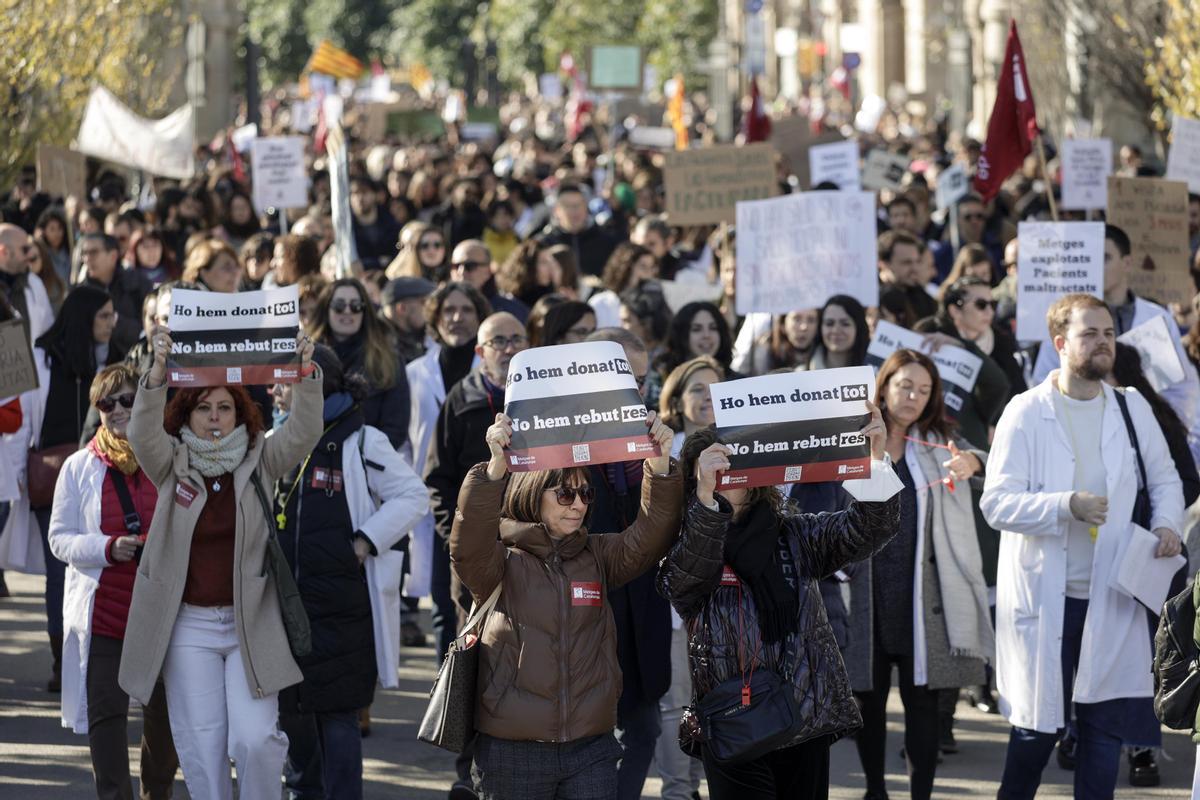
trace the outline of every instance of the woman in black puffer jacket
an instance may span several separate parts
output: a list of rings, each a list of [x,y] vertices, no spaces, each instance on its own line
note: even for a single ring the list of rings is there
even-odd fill
[[[711,427],[690,434],[681,451],[681,471],[688,478],[683,532],[659,571],[659,588],[682,617],[689,632],[689,657],[693,687],[693,707],[723,681],[747,676],[751,665],[791,680],[800,719],[790,743],[759,758],[734,764],[718,762],[703,739],[698,720],[689,710],[680,725],[680,744],[686,751],[703,759],[711,800],[766,798],[827,798],[830,744],[861,726],[861,720],[818,587],[819,579],[872,554],[890,539],[899,525],[898,479],[884,458],[884,429],[878,409],[868,403],[872,417],[863,432],[871,440],[872,478],[845,482],[845,489],[858,499],[842,512],[815,515],[787,512],[776,487],[715,491],[717,473],[729,469],[728,452]]]

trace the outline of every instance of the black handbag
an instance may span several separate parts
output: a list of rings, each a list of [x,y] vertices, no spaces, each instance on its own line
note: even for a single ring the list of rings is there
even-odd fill
[[[268,533],[265,555],[264,573],[271,576],[277,593],[282,619],[290,648],[294,657],[303,658],[311,653],[311,632],[310,623],[299,590],[277,536],[276,526],[272,522],[275,516],[256,469],[251,475],[251,482],[262,506]]]
[[[474,735],[474,714],[476,701],[480,651],[479,635],[474,632],[494,607],[502,590],[502,579],[482,606],[474,607],[462,630],[450,646],[431,690],[429,701],[418,730],[417,739],[460,754]]]

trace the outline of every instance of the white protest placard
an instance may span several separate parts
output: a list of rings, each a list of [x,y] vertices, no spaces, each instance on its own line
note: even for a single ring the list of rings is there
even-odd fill
[[[245,153],[250,149],[253,143],[258,136],[258,125],[254,123],[250,123],[235,129],[230,133],[230,139],[235,149],[240,153]]]
[[[1121,335],[1116,339],[1135,348],[1141,356],[1142,368],[1150,385],[1159,393],[1183,381],[1186,376],[1183,364],[1167,326],[1167,316],[1156,316]]]
[[[1018,227],[1019,249],[1017,285],[1017,339],[1024,341],[1042,341],[1048,336],[1046,316],[1048,310],[1055,301],[1066,294],[1083,293],[1103,298],[1104,256],[1104,222],[1021,222]]]
[[[461,124],[459,131],[460,138],[464,141],[490,141],[495,142],[498,138],[499,130],[497,124],[488,122],[466,122]]]
[[[814,191],[737,204],[736,273],[736,309],[741,316],[754,311],[784,313],[797,309],[822,307],[830,295],[849,294],[865,306],[878,305],[879,278],[877,268],[875,199],[873,193],[860,191]]]
[[[1149,609],[1160,610],[1165,602],[1173,577],[1187,562],[1182,554],[1170,557],[1157,558],[1158,536],[1137,524],[1133,524],[1115,576],[1110,577],[1109,585],[1141,602]]]
[[[1070,210],[1090,210],[1107,208],[1107,177],[1112,173],[1113,161],[1112,142],[1108,139],[1067,139],[1062,142],[1062,186],[1060,207]]]
[[[874,191],[882,189],[900,190],[903,179],[912,161],[906,156],[880,149],[874,149],[868,153],[862,174],[862,187]]]
[[[231,293],[175,289],[171,292],[168,318],[173,344],[167,365],[168,385],[192,387],[228,385],[262,385],[297,382],[300,378],[295,343],[299,328],[298,288],[294,285],[277,289]]]
[[[592,342],[534,348],[515,354],[510,364],[505,394],[505,412],[512,420],[512,440],[505,452],[512,472],[552,469],[648,458],[660,454],[657,445],[650,439],[645,421],[648,413],[622,346],[613,342]]]
[[[352,266],[358,259],[357,248],[353,233],[352,217],[349,199],[349,174],[348,155],[344,133],[340,125],[332,124],[327,137],[327,149],[330,178],[332,216],[334,228],[334,251],[336,267],[336,275],[338,279],[352,275]]]
[[[723,291],[720,284],[711,284],[704,281],[691,281],[659,280],[665,301],[673,313],[677,313],[685,305],[692,302],[711,302],[716,303],[720,298]]]
[[[254,205],[261,214],[269,208],[284,209],[308,207],[308,189],[304,158],[304,137],[265,137],[251,140],[250,153]]]
[[[676,133],[672,128],[666,127],[644,126],[640,125],[631,129],[628,134],[628,140],[633,146],[662,149],[674,149],[676,142]]]
[[[816,145],[809,148],[810,188],[825,182],[834,183],[841,191],[856,191],[860,189],[859,151],[857,140],[846,140],[845,141]]]
[[[974,390],[983,363],[981,358],[960,347],[944,345],[935,352],[928,352],[924,347],[925,336],[880,319],[876,324],[875,334],[867,349],[866,363],[877,370],[891,354],[900,349],[913,350],[927,355],[935,364],[943,384],[943,394],[946,407],[956,418],[966,399]]]
[[[968,193],[969,186],[964,165],[956,163],[939,173],[936,180],[936,200],[938,208],[947,209],[956,203]]]
[[[563,96],[563,84],[561,79],[557,73],[544,73],[539,76],[538,81],[539,93],[542,99],[548,101],[554,101],[561,100]]]
[[[709,387],[720,441],[730,447],[730,470],[720,475],[717,488],[745,488],[786,483],[836,481],[870,477],[870,450],[868,440],[859,433],[871,418],[864,403],[874,399],[875,376],[869,366],[774,374],[714,384]]]
[[[1189,192],[1200,194],[1200,121],[1176,115],[1172,121],[1172,139],[1168,155],[1166,173],[1165,177],[1170,180],[1183,181],[1187,183]]]

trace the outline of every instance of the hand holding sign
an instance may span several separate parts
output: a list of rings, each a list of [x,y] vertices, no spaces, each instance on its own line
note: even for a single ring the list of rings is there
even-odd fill
[[[511,442],[512,434],[512,420],[503,413],[497,413],[493,425],[489,427],[485,434],[485,439],[491,455],[487,469],[488,479],[492,481],[500,480],[507,471],[507,463],[504,452]]]
[[[868,424],[859,432],[869,440],[872,460],[882,461],[886,450],[886,426],[883,421],[880,409],[872,402],[868,400],[865,405],[871,416]]]
[[[729,459],[730,450],[726,445],[719,443],[714,443],[701,452],[696,462],[695,469],[697,484],[696,493],[698,501],[706,506],[711,507],[714,503],[714,493],[717,483],[717,473],[729,470],[731,465]]]
[[[154,389],[160,387],[166,380],[166,361],[173,345],[169,329],[165,326],[157,326],[152,330],[153,354],[153,362],[147,380],[147,388]]]
[[[670,459],[670,453],[674,432],[659,419],[656,412],[650,411],[645,419],[646,424],[650,428],[649,435],[659,449],[659,455],[651,458],[646,459],[645,465],[653,474],[664,475],[669,471]]]

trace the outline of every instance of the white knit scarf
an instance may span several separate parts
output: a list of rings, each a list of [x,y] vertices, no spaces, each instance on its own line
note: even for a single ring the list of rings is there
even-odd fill
[[[234,471],[244,461],[248,448],[249,439],[245,424],[237,426],[230,434],[215,440],[203,439],[194,434],[189,427],[185,426],[180,430],[181,438],[188,449],[190,465],[206,478],[214,478]]]

